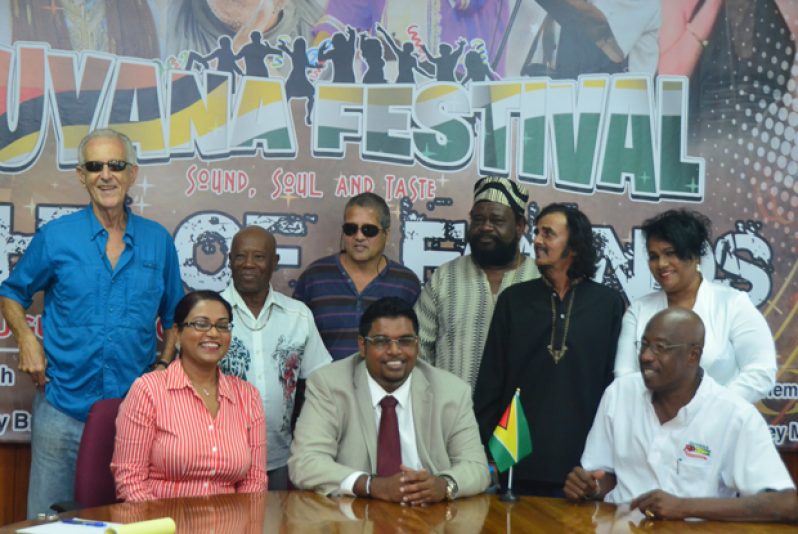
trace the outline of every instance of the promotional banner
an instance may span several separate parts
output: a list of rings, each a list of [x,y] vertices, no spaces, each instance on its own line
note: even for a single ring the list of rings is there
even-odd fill
[[[621,291],[629,302],[655,290],[640,224],[665,209],[686,207],[710,217],[714,231],[701,265],[703,276],[743,290],[766,317],[777,345],[778,385],[757,406],[768,420],[774,440],[781,449],[798,449],[798,235],[798,167],[795,38],[798,4],[785,0],[377,0],[216,1],[212,0],[1,0],[0,5],[0,281],[5,280],[38,227],[89,202],[75,172],[80,139],[94,128],[111,127],[128,135],[136,144],[140,173],[130,192],[130,209],[163,224],[174,236],[186,289],[225,289],[231,275],[226,261],[232,237],[243,225],[261,225],[276,236],[281,263],[272,285],[287,294],[309,262],[340,250],[340,227],[347,198],[368,190],[385,197],[393,215],[386,254],[413,270],[422,281],[440,264],[468,252],[465,234],[474,181],[484,174],[510,176],[530,192],[529,219],[550,201],[576,204],[591,218],[601,251],[597,280]],[[0,330],[0,441],[28,441],[33,383],[17,369],[17,348],[4,321]],[[41,299],[28,310],[30,326],[41,337]],[[523,253],[533,256],[531,227],[522,242]]]

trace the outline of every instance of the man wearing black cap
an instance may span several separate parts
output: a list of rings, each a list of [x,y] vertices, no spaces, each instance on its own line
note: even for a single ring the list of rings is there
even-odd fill
[[[526,226],[524,214],[529,194],[508,178],[490,176],[479,179],[474,185],[474,203],[469,215],[468,240],[472,252],[440,266],[425,285],[415,307],[420,323],[419,335],[421,357],[438,367],[452,372],[474,387],[491,318],[498,295],[511,285],[539,277],[538,271],[533,261],[519,252],[519,243]]]

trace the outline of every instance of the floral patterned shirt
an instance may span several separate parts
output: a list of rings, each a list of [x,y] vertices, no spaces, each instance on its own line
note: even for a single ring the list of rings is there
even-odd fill
[[[267,426],[268,448],[268,471],[287,465],[291,441],[291,416],[293,411],[297,379],[305,379],[317,368],[330,362],[332,358],[322,342],[310,310],[301,302],[270,289],[267,299],[258,317],[254,317],[234,287],[230,285],[221,295],[233,306],[233,337],[227,355],[219,364],[224,373],[245,379],[257,388],[263,400]]]

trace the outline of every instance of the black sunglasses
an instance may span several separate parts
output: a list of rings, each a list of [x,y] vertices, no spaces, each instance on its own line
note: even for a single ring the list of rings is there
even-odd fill
[[[354,223],[344,223],[342,226],[342,231],[347,236],[353,236],[360,230],[364,237],[369,238],[377,236],[381,230],[381,228],[373,224],[368,224],[358,225]]]
[[[122,171],[132,164],[126,161],[118,160],[111,160],[106,162],[98,161],[88,161],[83,163],[82,166],[86,171],[94,173],[102,171],[106,164],[112,172],[120,172]]]

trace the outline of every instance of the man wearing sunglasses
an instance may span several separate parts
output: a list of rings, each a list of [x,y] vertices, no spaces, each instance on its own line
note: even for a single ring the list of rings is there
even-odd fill
[[[21,259],[0,288],[0,308],[19,345],[19,370],[30,375],[37,389],[33,405],[32,430],[32,457],[28,503],[28,518],[47,511],[52,503],[72,500],[76,457],[85,419],[95,401],[124,396],[134,380],[152,366],[156,356],[156,317],[160,319],[166,335],[159,367],[164,367],[173,358],[175,338],[171,328],[174,309],[183,294],[177,255],[171,234],[158,223],[136,215],[126,206],[127,193],[138,173],[134,147],[125,135],[108,129],[91,132],[79,145],[78,179],[88,192],[90,202],[86,208],[51,221],[37,231]],[[37,291],[44,291],[43,344],[38,340],[26,321],[25,311]]]
[[[384,251],[388,238],[391,220],[388,206],[380,196],[369,192],[352,197],[346,204],[342,229],[341,252],[315,261],[302,274],[297,281],[293,297],[305,303],[313,312],[317,326],[325,345],[335,361],[357,353],[358,324],[363,311],[372,303],[383,297],[395,296],[413,304],[416,300],[421,289],[418,279],[412,271],[385,256]]]
[[[798,503],[794,484],[775,447],[765,421],[756,408],[712,379],[700,366],[705,336],[705,327],[699,316],[691,310],[671,306],[649,320],[639,345],[640,372],[618,378],[605,391],[581,458],[581,467],[575,467],[567,477],[563,492],[571,500],[602,500],[613,503],[627,503],[650,520],[676,520],[690,518],[733,521],[798,521]]]
[[[425,284],[415,308],[420,324],[421,357],[435,366],[454,373],[474,387],[496,299],[508,287],[540,276],[533,260],[520,252],[519,245],[526,226],[525,212],[529,194],[511,179],[495,176],[480,178],[474,185],[474,203],[471,209],[467,236],[471,254],[462,256],[440,266]]]
[[[480,442],[469,389],[463,381],[451,374],[418,360],[418,320],[410,304],[395,297],[379,299],[367,309],[360,320],[358,341],[359,355],[336,362],[317,370],[308,379],[305,403],[297,424],[289,462],[290,478],[299,489],[314,490],[324,494],[355,495],[411,505],[420,505],[474,495],[485,490],[489,481],[486,456]]]

